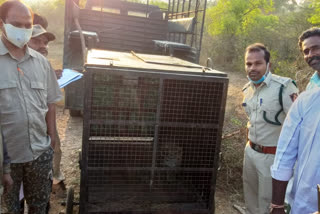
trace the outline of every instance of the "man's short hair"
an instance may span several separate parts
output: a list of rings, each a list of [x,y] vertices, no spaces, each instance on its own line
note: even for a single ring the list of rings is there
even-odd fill
[[[31,14],[33,20],[34,18],[34,14],[30,7],[29,7],[21,2],[20,0],[9,0],[7,1],[6,1],[2,4],[0,6],[0,19],[3,21],[5,21],[7,17],[7,15],[11,8],[17,6],[17,7],[21,7],[21,4],[26,6],[29,10]]]
[[[312,28],[311,28],[305,31],[300,35],[298,43],[300,49],[302,52],[302,44],[304,40],[310,37],[317,36],[319,36],[320,38],[320,28],[314,27]]]
[[[34,16],[33,25],[39,24],[40,25],[45,29],[47,29],[48,26],[48,22],[46,18],[37,14],[38,13],[34,13]]]
[[[249,45],[246,49],[246,53],[254,52],[258,52],[263,51],[264,53],[264,58],[267,64],[268,62],[269,64],[270,58],[270,53],[267,49],[265,45],[261,43],[256,43]]]

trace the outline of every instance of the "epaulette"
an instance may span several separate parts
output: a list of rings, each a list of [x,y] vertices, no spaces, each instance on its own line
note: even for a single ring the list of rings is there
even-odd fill
[[[242,92],[246,90],[250,85],[250,82],[249,82],[247,83],[246,83],[242,89]]]
[[[289,77],[284,77],[273,74],[272,75],[272,80],[281,84],[282,85],[287,86],[291,81],[292,83],[292,79],[288,78]]]

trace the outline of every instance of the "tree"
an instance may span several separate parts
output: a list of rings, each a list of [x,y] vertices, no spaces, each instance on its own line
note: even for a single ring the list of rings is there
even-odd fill
[[[256,26],[252,25],[262,24],[266,26],[275,24],[273,23],[277,22],[277,17],[270,13],[273,9],[273,0],[219,0],[216,5],[208,9],[208,17],[210,22],[208,28],[208,30],[211,35],[232,34],[240,35],[245,33],[251,28]]]
[[[213,41],[217,41],[213,46],[212,56],[217,64],[226,64],[234,67],[243,61],[243,55],[244,49],[249,43],[258,42],[264,42],[260,40],[262,35],[271,35],[275,27],[278,23],[278,17],[271,13],[274,9],[272,0],[219,0],[216,4],[208,9],[207,16],[207,30],[210,36],[215,37]]]
[[[309,5],[310,8],[313,9],[313,13],[309,19],[307,20],[311,23],[316,26],[319,26],[320,24],[320,1],[318,0],[312,0],[310,4]]]
[[[215,4],[208,8],[207,17],[207,31],[204,41],[210,43],[205,45],[210,50],[203,53],[212,58],[218,68],[225,67],[228,69],[244,70],[244,51],[247,45],[257,42],[264,43],[271,51],[273,66],[273,72],[285,76],[289,76],[294,78],[297,71],[306,70],[307,67],[302,60],[300,51],[297,45],[299,35],[305,30],[312,26],[316,26],[320,25],[320,0],[306,0],[302,1],[288,0],[217,0]]]

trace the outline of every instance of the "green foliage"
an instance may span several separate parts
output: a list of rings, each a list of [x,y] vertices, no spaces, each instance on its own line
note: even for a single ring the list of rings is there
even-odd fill
[[[160,0],[150,0],[149,4],[157,6],[162,9],[167,9],[168,7],[168,3]]]
[[[231,118],[232,125],[233,124],[237,126],[242,127],[243,125],[242,121],[235,117]]]
[[[314,10],[314,12],[308,20],[308,21],[314,25],[320,25],[320,1],[318,0],[312,0],[309,6],[310,8]]]
[[[127,0],[127,1],[133,2],[146,4],[158,6],[159,8],[166,9],[168,8],[168,3],[166,1],[158,0]]]
[[[213,36],[223,34],[233,34],[240,35],[245,33],[253,28],[258,25],[262,25],[266,27],[273,26],[277,22],[277,18],[270,14],[273,8],[272,7],[273,2],[266,0],[219,0],[217,5],[212,7],[208,9],[208,16],[211,22],[209,23],[208,28],[209,33]]]
[[[272,0],[220,0],[213,6],[208,8],[207,15],[207,31],[210,36],[215,38],[219,38],[214,46],[213,55],[211,55],[215,62],[226,64],[233,68],[243,63],[243,52],[245,48],[249,43],[258,42],[262,42],[261,37],[268,35],[272,36],[275,28],[279,23],[279,18],[273,13],[274,9]],[[215,60],[218,56],[219,60]]]
[[[213,58],[215,67],[221,69],[236,70],[244,72],[244,52],[246,47],[251,44],[257,42],[264,43],[271,51],[271,61],[273,65],[273,72],[284,76],[288,76],[294,78],[296,73],[306,69],[307,65],[302,61],[301,54],[298,48],[297,43],[299,35],[305,30],[312,26],[320,25],[320,0],[310,0],[298,3],[298,1],[286,0],[218,0],[207,9],[206,30],[203,43],[204,47],[208,47],[208,50],[203,50],[204,56]]]

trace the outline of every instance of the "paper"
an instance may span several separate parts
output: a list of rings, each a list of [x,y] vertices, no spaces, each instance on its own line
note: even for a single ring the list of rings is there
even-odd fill
[[[68,69],[63,69],[62,75],[60,79],[58,79],[58,83],[60,87],[61,88],[62,88],[69,84],[82,78],[83,74],[74,70]]]

